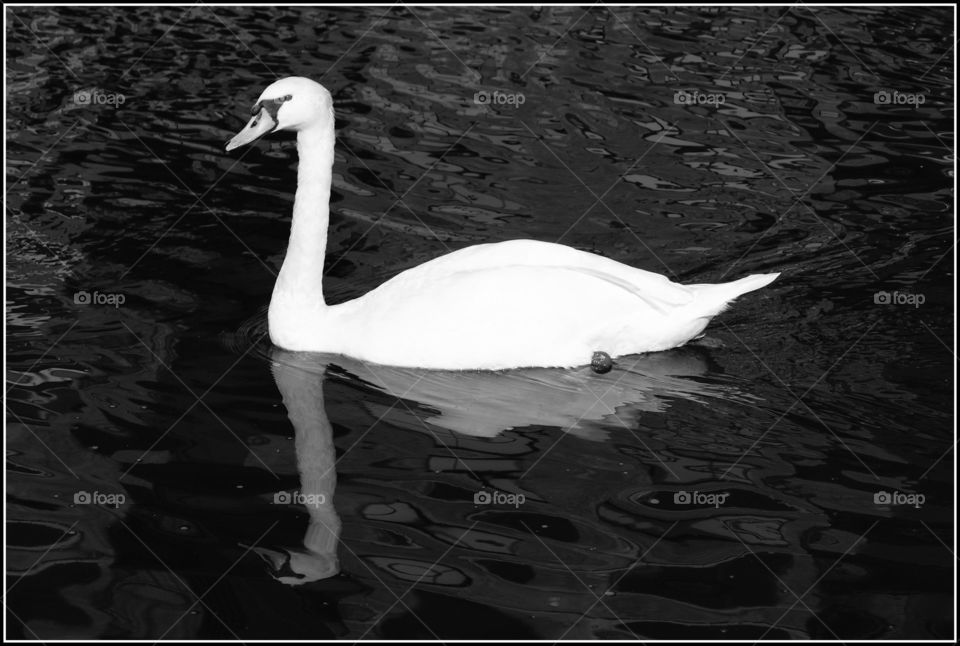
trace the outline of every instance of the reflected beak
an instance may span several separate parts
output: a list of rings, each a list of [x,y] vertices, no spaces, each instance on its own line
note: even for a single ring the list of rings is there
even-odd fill
[[[265,135],[273,131],[276,127],[277,123],[265,108],[261,108],[259,112],[249,121],[247,125],[226,144],[226,151],[230,151],[241,146],[248,144]]]

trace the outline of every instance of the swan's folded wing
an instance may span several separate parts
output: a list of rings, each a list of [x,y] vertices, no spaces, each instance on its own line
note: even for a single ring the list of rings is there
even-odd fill
[[[666,314],[670,309],[685,306],[693,301],[695,292],[686,286],[671,281],[663,275],[633,267],[602,256],[558,244],[532,240],[512,240],[502,242],[477,245],[458,250],[436,258],[408,270],[395,278],[408,281],[421,280],[425,286],[442,277],[469,272],[519,267],[553,268],[579,272],[621,287],[650,305],[654,310]]]
[[[564,269],[588,275],[625,290],[657,312],[664,316],[668,316],[673,309],[688,304],[693,300],[693,294],[684,286],[666,281],[666,286],[658,281],[651,285],[646,281],[639,283],[621,275],[613,274],[588,267],[564,267]],[[653,275],[659,278],[664,277]]]

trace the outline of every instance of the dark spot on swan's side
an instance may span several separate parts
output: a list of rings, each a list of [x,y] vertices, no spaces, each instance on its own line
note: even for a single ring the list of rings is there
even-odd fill
[[[594,351],[591,362],[591,367],[597,374],[603,374],[608,372],[612,369],[613,361],[608,353],[601,351]]]

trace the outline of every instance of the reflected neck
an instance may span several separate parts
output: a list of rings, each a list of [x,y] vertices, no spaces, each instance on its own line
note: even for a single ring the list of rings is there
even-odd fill
[[[329,222],[329,209],[334,157],[335,133],[332,125],[328,128],[313,127],[298,131],[297,142],[299,159],[297,184],[289,242],[284,261],[273,291],[273,298],[287,300],[302,306],[324,306],[322,280]]]

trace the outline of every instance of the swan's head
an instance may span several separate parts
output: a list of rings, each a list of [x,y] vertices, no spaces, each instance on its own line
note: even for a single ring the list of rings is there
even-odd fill
[[[281,130],[300,131],[310,127],[333,127],[333,104],[331,95],[322,85],[304,77],[288,77],[273,83],[266,88],[255,103],[251,111],[253,116],[244,128],[226,144],[227,151],[252,142],[269,133]]]

